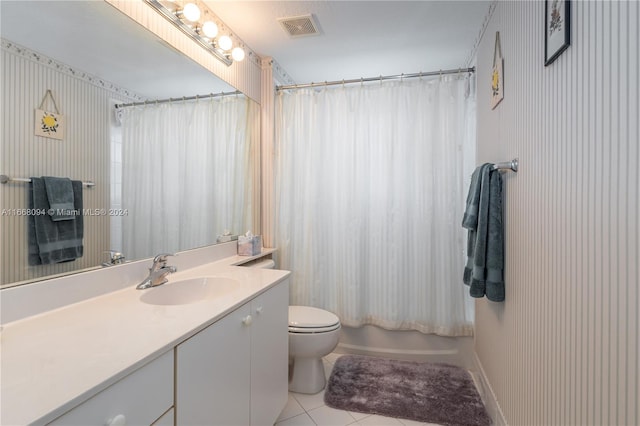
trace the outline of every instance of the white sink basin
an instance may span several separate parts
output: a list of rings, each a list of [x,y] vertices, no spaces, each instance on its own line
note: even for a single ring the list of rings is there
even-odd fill
[[[179,305],[195,303],[204,300],[223,296],[231,292],[238,287],[239,282],[235,279],[223,277],[199,277],[195,278],[172,282],[145,290],[140,299],[144,303],[156,305]]]

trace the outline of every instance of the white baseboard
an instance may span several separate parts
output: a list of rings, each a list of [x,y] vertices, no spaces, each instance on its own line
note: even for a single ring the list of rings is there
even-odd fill
[[[472,375],[488,413],[492,419],[494,426],[509,426],[506,420],[496,396],[490,384],[476,352],[474,350],[474,362],[476,366],[475,371],[472,371]]]

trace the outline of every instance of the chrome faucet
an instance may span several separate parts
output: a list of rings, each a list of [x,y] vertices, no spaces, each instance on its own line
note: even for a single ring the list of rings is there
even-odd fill
[[[125,262],[125,256],[121,253],[117,251],[111,250],[107,250],[109,251],[103,251],[103,253],[109,253],[110,257],[110,258],[109,262],[106,262],[102,263],[102,267],[107,267],[116,265],[121,264]]]
[[[137,285],[136,289],[141,290],[161,285],[167,283],[168,279],[165,277],[170,273],[175,273],[178,269],[174,266],[166,266],[167,256],[176,256],[175,254],[165,253],[156,256],[153,260],[153,264],[149,271],[149,276],[139,284]]]

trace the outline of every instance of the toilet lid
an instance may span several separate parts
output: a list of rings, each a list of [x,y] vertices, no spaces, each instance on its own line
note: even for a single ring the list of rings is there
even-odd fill
[[[332,328],[339,324],[339,318],[333,313],[317,308],[306,306],[289,306],[289,326],[297,329],[322,328]]]

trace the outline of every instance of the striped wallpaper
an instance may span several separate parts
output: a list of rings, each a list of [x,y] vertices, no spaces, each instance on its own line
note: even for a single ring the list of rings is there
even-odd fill
[[[505,173],[506,302],[494,304],[483,299],[476,303],[476,353],[485,378],[498,404],[497,421],[515,425],[640,425],[640,314],[640,230],[640,116],[639,1],[573,1],[571,45],[552,65],[544,67],[544,2],[499,2],[477,51],[478,103],[478,163],[504,161],[520,157],[520,173]],[[504,101],[494,110],[490,109],[490,79],[496,30],[500,32],[504,66]]]
[[[134,97],[126,96],[124,91],[114,87],[97,78],[75,71],[64,65],[3,40],[2,45],[2,108],[0,173],[15,177],[24,177],[50,175],[95,182],[95,188],[85,188],[83,195],[84,208],[110,208],[109,167],[110,149],[109,128],[112,115],[110,100],[131,101]],[[1,242],[0,255],[0,285],[96,266],[104,259],[102,251],[109,249],[109,216],[85,216],[84,239],[84,257],[72,262],[52,265],[28,267],[27,222],[24,217],[7,214],[0,219]],[[34,115],[47,89],[51,90],[61,113],[65,115],[67,124],[66,135],[63,141],[34,136]],[[10,183],[0,186],[0,209],[22,209],[28,206],[27,197],[28,183]]]

